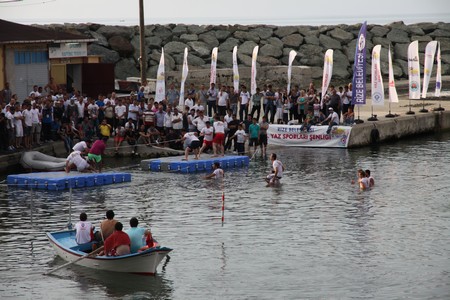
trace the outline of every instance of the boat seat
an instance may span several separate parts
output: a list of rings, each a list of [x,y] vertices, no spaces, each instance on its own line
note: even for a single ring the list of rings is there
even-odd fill
[[[95,241],[94,241],[86,243],[77,245],[70,248],[71,250],[78,251],[86,252],[88,253],[92,251],[92,248],[93,244],[97,244],[97,242]]]

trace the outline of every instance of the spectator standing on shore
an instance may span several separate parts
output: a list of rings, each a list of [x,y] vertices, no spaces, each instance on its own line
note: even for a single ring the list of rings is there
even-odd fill
[[[248,115],[249,113],[248,107],[250,98],[250,94],[247,90],[246,86],[242,84],[239,100],[240,105],[239,110],[239,116],[240,120],[243,120],[244,116]]]
[[[214,109],[214,114],[217,113],[217,106],[216,108],[217,102],[218,92],[216,88],[214,83],[211,83],[210,88],[207,93],[208,98],[207,101],[207,112],[209,116],[212,116],[213,115],[213,111]]]
[[[251,96],[252,105],[252,109],[250,113],[253,119],[255,111],[257,113],[256,118],[258,121],[260,117],[261,107],[261,103],[263,99],[264,95],[261,92],[259,87],[256,88],[256,93]]]
[[[221,116],[225,116],[226,114],[227,107],[229,106],[229,95],[226,91],[226,87],[224,86],[222,86],[218,95],[217,106],[218,110],[218,114]]]
[[[239,95],[238,91],[235,90],[233,86],[230,87],[229,98],[229,109],[231,109],[233,114],[237,115],[237,112],[239,100]]]
[[[252,119],[252,123],[249,127],[249,138],[250,136],[249,145],[249,151],[251,154],[251,148],[253,145],[254,149],[254,152],[256,152],[259,141],[260,127],[258,123],[257,122],[256,118],[254,118]]]
[[[124,126],[126,121],[126,115],[127,107],[123,104],[123,100],[122,99],[118,99],[118,104],[116,105],[114,111],[115,109],[116,126],[121,125],[119,126]]]
[[[15,106],[14,118],[15,138],[15,148],[18,149],[24,148],[20,145],[22,145],[23,133],[23,117],[21,109],[20,104],[17,103]]]
[[[24,109],[22,113],[24,122],[23,121],[24,129],[24,145],[26,149],[31,150],[32,146],[32,137],[31,133],[33,124],[32,121],[33,116],[31,110],[31,105],[29,102],[28,104],[24,104]]]
[[[12,97],[12,93],[10,88],[9,86],[9,82],[6,82],[4,87],[3,90],[0,91],[0,104],[9,104],[10,101]]]
[[[275,92],[274,92],[271,84],[269,84],[268,87],[268,89],[266,93],[267,104],[264,114],[269,121],[273,124],[274,122],[276,110],[276,103]],[[269,111],[270,113],[270,120],[269,118]]]
[[[166,92],[166,102],[172,106],[176,106],[178,103],[180,96],[180,95],[179,91],[175,89],[175,87],[174,83],[171,83],[168,90]],[[184,94],[183,97],[184,99]]]
[[[200,89],[196,98],[197,98],[199,105],[206,107],[208,98],[209,98],[208,94],[208,90],[207,90],[205,85],[203,84],[202,84]]]

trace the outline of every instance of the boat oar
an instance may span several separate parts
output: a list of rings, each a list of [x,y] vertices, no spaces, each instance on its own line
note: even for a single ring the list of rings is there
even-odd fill
[[[45,273],[44,274],[44,275],[48,275],[53,273],[56,271],[68,266],[77,262],[81,260],[91,256],[98,253],[104,249],[104,246],[101,246],[95,250],[73,261],[69,262],[58,267]]]

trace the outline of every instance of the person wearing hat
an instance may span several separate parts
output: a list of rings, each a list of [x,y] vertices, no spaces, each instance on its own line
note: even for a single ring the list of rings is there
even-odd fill
[[[321,125],[324,123],[328,123],[327,135],[328,133],[329,135],[333,126],[339,125],[339,115],[334,111],[332,107],[329,107],[329,113],[328,117],[322,122],[318,124]]]

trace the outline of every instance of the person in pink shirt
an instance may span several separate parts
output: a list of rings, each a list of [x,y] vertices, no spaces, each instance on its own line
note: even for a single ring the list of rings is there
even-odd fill
[[[100,173],[103,165],[102,156],[103,155],[106,148],[106,143],[108,139],[109,138],[105,137],[103,138],[95,141],[92,145],[88,154],[88,158],[90,161],[94,161],[96,166],[98,170]]]

